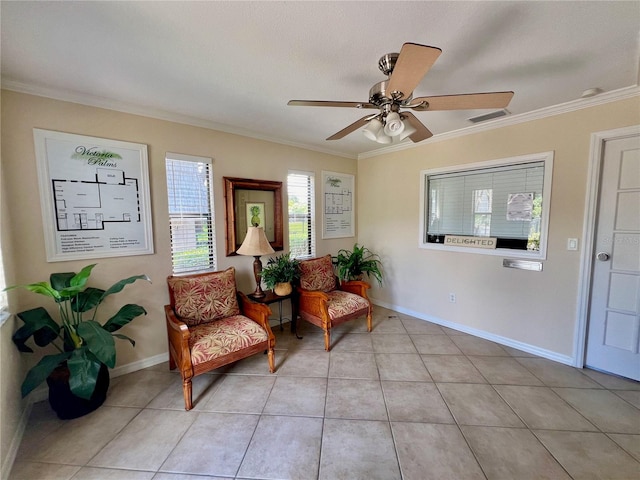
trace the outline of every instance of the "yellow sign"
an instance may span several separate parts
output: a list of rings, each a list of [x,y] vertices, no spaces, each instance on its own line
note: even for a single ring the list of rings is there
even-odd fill
[[[451,246],[466,247],[490,249],[495,249],[496,247],[497,239],[492,237],[456,236],[458,235],[446,235],[445,238],[444,245]]]

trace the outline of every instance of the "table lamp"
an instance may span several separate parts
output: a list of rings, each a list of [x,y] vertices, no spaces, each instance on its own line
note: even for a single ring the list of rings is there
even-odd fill
[[[236,252],[241,255],[254,256],[253,269],[256,282],[256,290],[249,296],[256,298],[262,298],[266,294],[262,291],[261,284],[261,280],[262,264],[260,258],[261,255],[265,255],[275,253],[268,240],[262,227],[250,226],[248,229],[247,234],[242,244]]]

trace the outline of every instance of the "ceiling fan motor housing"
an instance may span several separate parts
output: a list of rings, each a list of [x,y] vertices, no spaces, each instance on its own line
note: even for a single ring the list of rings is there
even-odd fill
[[[402,101],[398,101],[391,98],[387,93],[388,79],[377,83],[372,86],[369,92],[369,103],[381,107],[389,104],[404,105],[408,104],[411,100],[413,98],[411,94],[405,97]]]

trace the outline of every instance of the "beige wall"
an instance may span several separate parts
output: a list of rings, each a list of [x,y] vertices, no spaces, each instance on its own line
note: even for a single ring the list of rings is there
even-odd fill
[[[114,298],[118,303],[131,302],[143,304],[150,314],[126,327],[126,333],[138,341],[134,350],[126,342],[119,345],[118,360],[120,367],[166,353],[166,338],[162,308],[167,300],[165,280],[171,269],[168,231],[164,157],[166,151],[214,158],[216,225],[219,268],[236,265],[240,290],[251,291],[253,287],[250,258],[224,256],[224,221],[222,176],[285,181],[288,169],[314,171],[319,179],[322,170],[357,174],[357,241],[382,254],[387,279],[383,288],[374,287],[372,295],[376,301],[425,318],[431,318],[518,342],[566,358],[571,358],[575,326],[580,253],[565,250],[567,237],[582,237],[590,133],[640,123],[638,98],[444,141],[357,161],[210,130],[2,90],[2,160],[4,209],[0,218],[8,284],[25,283],[45,279],[51,272],[77,270],[93,260],[46,263],[32,131],[33,127],[148,144],[149,164],[156,255],[100,259],[94,273],[102,287],[131,274],[146,273],[155,281],[151,286],[139,281]],[[548,257],[541,273],[502,268],[502,257],[418,249],[419,182],[420,170],[508,157],[551,150],[555,151],[550,218]],[[2,434],[1,457],[3,466],[23,408],[15,394],[23,375],[20,357],[12,349],[10,338],[14,325],[11,320],[2,328],[0,341]],[[318,255],[352,247],[354,238],[322,241],[320,215],[316,215]],[[13,312],[39,305],[39,297],[22,293],[10,297]],[[457,304],[448,303],[448,292],[456,292]],[[316,209],[321,208],[320,186],[316,190]]]
[[[200,128],[2,90],[2,148],[3,170],[6,180],[3,191],[6,195],[8,209],[2,217],[3,242],[7,237],[7,262],[11,267],[7,272],[7,285],[20,284],[46,280],[51,272],[76,271],[91,263],[98,263],[92,277],[95,285],[106,288],[119,279],[144,272],[152,278],[153,283],[137,282],[112,298],[113,310],[125,303],[139,303],[147,309],[149,315],[135,320],[122,331],[137,341],[134,349],[126,342],[118,342],[118,367],[166,353],[166,333],[162,306],[169,301],[165,279],[171,272],[170,248],[165,171],[165,153],[170,152],[210,157],[214,160],[217,259],[219,269],[236,266],[239,289],[250,292],[255,288],[252,270],[252,258],[224,256],[225,223],[222,176],[229,176],[268,180],[285,181],[289,169],[313,171],[320,180],[322,170],[355,174],[357,165],[354,160]],[[32,128],[38,128],[148,144],[151,199],[155,255],[46,263]],[[1,348],[2,352],[2,461],[7,455],[5,440],[10,442],[20,413],[17,409],[15,391],[23,376],[10,341],[15,323],[10,320],[2,330]],[[26,292],[16,292],[11,297],[13,313],[40,305],[45,298]],[[353,245],[354,238],[323,240],[317,235],[317,255],[333,252]],[[317,189],[316,206],[321,206],[320,189]],[[288,244],[285,229],[285,251]]]
[[[531,346],[559,359],[570,360],[572,356],[578,296],[580,251],[566,251],[568,237],[582,238],[591,133],[640,123],[639,99],[626,100],[449,140],[429,143],[417,148],[358,161],[358,240],[383,256],[387,277],[385,288],[371,292],[376,301],[411,312],[423,318],[433,318]],[[542,273],[501,267],[505,257],[418,249],[420,170],[497,159],[546,151],[555,151],[547,257]],[[456,293],[457,303],[449,303],[448,292]]]
[[[2,478],[6,478],[9,465],[5,462],[8,452],[17,448],[16,442],[20,439],[14,434],[20,429],[23,418],[23,405],[20,394],[20,387],[25,369],[22,363],[20,354],[11,341],[11,336],[15,328],[15,318],[9,318],[0,328],[0,461]],[[10,228],[8,222],[8,197],[5,182],[4,167],[3,158],[0,151],[0,239],[4,256],[4,270],[7,277],[12,277],[15,267],[12,251],[12,243],[10,239]]]

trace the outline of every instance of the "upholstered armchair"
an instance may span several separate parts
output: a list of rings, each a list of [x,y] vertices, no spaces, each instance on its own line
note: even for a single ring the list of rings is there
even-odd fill
[[[300,277],[298,290],[299,314],[300,318],[323,329],[324,335],[325,350],[329,352],[331,345],[331,329],[346,321],[366,315],[368,332],[372,331],[372,307],[366,291],[371,287],[366,281],[352,281],[339,283],[334,273],[330,254],[322,257],[301,261],[299,265]]]
[[[169,276],[167,280],[170,300],[170,304],[165,306],[165,310],[169,349],[169,366],[171,370],[179,368],[183,382],[183,391],[186,411],[193,407],[192,398],[192,377],[256,354],[267,351],[269,370],[272,374],[276,368],[274,355],[275,338],[269,325],[270,308],[266,305],[251,302],[243,293],[237,292],[235,278],[235,269],[231,267],[223,271],[182,276]]]

